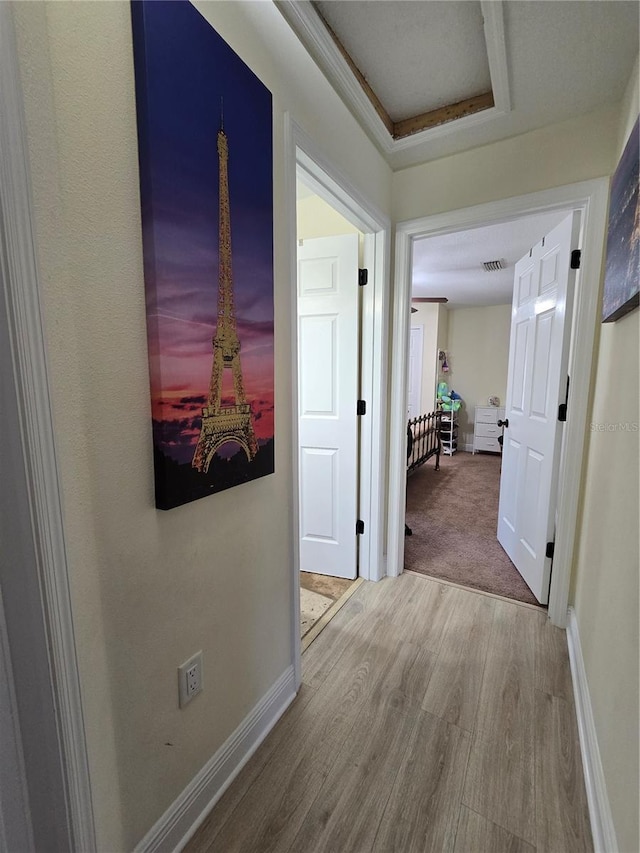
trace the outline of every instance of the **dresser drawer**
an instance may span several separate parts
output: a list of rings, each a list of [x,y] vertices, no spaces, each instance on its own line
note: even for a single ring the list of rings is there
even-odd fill
[[[492,437],[496,438],[502,434],[502,427],[500,427],[496,424],[477,422],[475,428],[475,434],[479,437]]]
[[[475,424],[485,423],[496,424],[498,419],[498,409],[494,407],[476,407],[475,414]]]
[[[485,437],[476,436],[474,442],[474,451],[484,451],[501,452],[500,444],[498,442],[497,438]]]

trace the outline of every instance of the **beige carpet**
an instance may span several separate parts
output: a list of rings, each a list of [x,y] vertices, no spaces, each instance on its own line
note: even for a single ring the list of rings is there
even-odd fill
[[[336,577],[305,572],[300,572],[300,603],[301,637],[304,637],[332,605],[342,597],[349,588],[353,586],[355,581]]]
[[[301,637],[304,637],[313,626],[332,605],[334,603],[333,599],[322,595],[318,593],[301,587],[300,592],[300,609],[301,631]]]
[[[407,480],[407,522],[414,534],[405,538],[405,568],[431,576],[531,604],[537,601],[498,542],[496,536],[499,493],[500,457],[492,454],[475,454],[460,452],[451,456],[441,456],[441,469],[437,473],[429,462],[420,467]]]

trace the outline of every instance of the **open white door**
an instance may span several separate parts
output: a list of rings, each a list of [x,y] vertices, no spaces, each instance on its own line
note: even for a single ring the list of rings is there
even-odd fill
[[[567,369],[575,271],[571,269],[572,248],[578,246],[579,214],[571,213],[516,264],[511,329],[503,454],[498,521],[498,539],[536,598],[543,604],[548,603],[551,563],[546,544],[554,540],[556,499],[562,428],[559,418],[559,404],[565,402],[567,387]]]
[[[357,410],[359,368],[358,289],[358,234],[304,240],[298,248],[298,315],[300,564],[300,570],[346,578],[355,578],[357,569],[357,540],[356,536],[358,449]]]
[[[422,415],[421,406],[422,372],[423,360],[423,326],[411,327],[410,334],[409,369],[408,396],[407,416],[409,420]]]

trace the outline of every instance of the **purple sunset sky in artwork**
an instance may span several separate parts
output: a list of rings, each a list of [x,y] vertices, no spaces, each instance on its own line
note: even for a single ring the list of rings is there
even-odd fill
[[[223,119],[229,147],[229,175],[234,293],[243,376],[247,398],[252,407],[256,436],[260,444],[273,436],[273,321],[272,118],[270,93],[189,2],[138,3],[144,24],[144,57],[136,56],[137,75],[142,62],[145,82],[144,104],[138,103],[145,273],[154,439],[164,453],[183,463],[191,460],[199,432],[201,408],[208,394],[217,309],[218,269],[218,171],[217,134]],[[225,389],[231,388],[230,371],[225,371]]]

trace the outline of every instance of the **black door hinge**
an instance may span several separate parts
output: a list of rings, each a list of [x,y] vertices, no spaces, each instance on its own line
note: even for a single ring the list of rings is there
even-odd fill
[[[359,286],[365,286],[368,282],[368,269],[358,269],[358,282]]]
[[[548,558],[553,559],[554,554],[555,544],[554,542],[548,542],[546,546],[546,550],[545,555]]]
[[[571,252],[571,256],[570,269],[580,269],[581,265],[581,249],[576,249]]]
[[[366,401],[362,400],[358,400],[357,403],[357,416],[361,416],[366,414]]]
[[[363,520],[359,519],[356,522],[356,535],[359,535],[364,534],[365,529],[365,525]]]
[[[566,422],[567,418],[568,403],[569,389],[569,376],[567,376],[567,382],[566,391],[565,402],[560,404],[558,410],[558,422]]]

